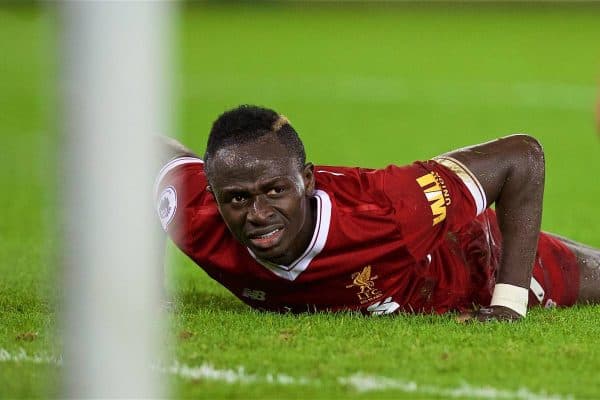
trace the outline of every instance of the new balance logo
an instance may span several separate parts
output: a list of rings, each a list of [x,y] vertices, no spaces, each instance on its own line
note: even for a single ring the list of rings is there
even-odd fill
[[[367,311],[371,312],[372,315],[381,315],[393,313],[395,311],[400,307],[398,303],[392,301],[392,297],[388,297],[382,302],[378,302],[371,305],[367,308]]]
[[[264,291],[258,290],[253,290],[248,288],[244,288],[242,294],[243,297],[245,297],[249,298],[253,300],[261,301],[265,301],[266,299],[266,294]]]

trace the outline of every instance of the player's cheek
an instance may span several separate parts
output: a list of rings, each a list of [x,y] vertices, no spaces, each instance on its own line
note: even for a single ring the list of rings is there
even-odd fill
[[[294,224],[301,213],[301,204],[296,201],[294,197],[291,196],[284,199],[282,199],[277,208],[284,218],[288,220],[288,223]]]
[[[291,211],[289,217],[289,219],[294,226],[294,231],[300,231],[305,222],[305,215],[306,211],[303,202],[296,199],[290,206]]]
[[[243,214],[232,209],[228,207],[223,207],[221,210],[221,214],[228,227],[233,234],[239,239],[243,239],[244,225],[244,219]]]

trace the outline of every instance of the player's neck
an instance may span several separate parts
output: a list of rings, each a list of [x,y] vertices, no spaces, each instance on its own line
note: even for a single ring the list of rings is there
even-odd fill
[[[314,197],[306,198],[307,204],[307,213],[304,224],[297,236],[293,246],[285,257],[275,261],[277,264],[284,265],[290,265],[302,255],[310,244],[312,240],[316,228],[317,212],[317,201]]]
[[[298,242],[301,243],[300,249],[294,258],[290,263],[302,255],[309,245],[314,235],[316,227],[317,215],[317,201],[314,197],[310,197],[307,201],[307,215],[305,223],[303,228],[300,233],[298,238]]]

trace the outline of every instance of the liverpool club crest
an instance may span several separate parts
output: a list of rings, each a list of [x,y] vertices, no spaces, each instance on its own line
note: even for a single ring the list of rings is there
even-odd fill
[[[375,287],[375,281],[379,276],[371,276],[371,265],[364,267],[362,271],[353,273],[351,276],[352,280],[352,284],[345,287],[348,288],[357,287],[359,290],[357,294],[359,300],[361,304],[375,300],[383,295],[382,291],[376,288]]]

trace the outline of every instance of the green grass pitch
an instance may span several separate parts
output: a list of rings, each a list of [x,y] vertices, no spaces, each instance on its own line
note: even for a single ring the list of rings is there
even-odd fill
[[[223,110],[243,102],[270,106],[287,115],[305,141],[310,160],[321,164],[377,167],[431,157],[447,150],[517,132],[532,133],[544,143],[547,160],[547,180],[543,228],[600,247],[600,141],[594,129],[593,112],[600,72],[600,9],[599,5],[485,4],[293,5],[228,6],[200,5],[182,8],[174,48],[176,125],[172,133],[201,154],[211,121]],[[450,316],[399,316],[391,318],[367,318],[354,315],[273,315],[254,312],[227,293],[170,245],[166,287],[174,302],[165,347],[169,354],[160,369],[167,373],[176,397],[221,398],[486,398],[490,399],[600,398],[600,306],[555,310],[534,309],[525,321],[515,324],[460,325]],[[60,131],[58,126],[56,33],[59,27],[49,7],[0,7],[0,188],[0,398],[59,396],[62,344],[57,318],[61,292],[54,281],[60,258],[57,219],[61,193],[55,167],[59,165]]]

